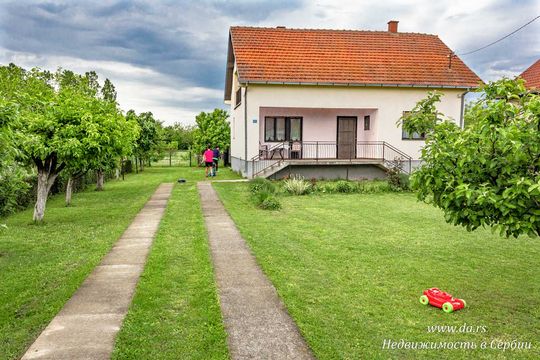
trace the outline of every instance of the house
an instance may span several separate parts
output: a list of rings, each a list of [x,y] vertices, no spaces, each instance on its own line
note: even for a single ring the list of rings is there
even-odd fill
[[[527,88],[536,91],[540,91],[540,58],[538,60],[518,76],[525,80],[525,84]]]
[[[438,109],[461,125],[465,94],[479,85],[480,78],[470,69],[435,35],[398,32],[398,21],[389,21],[387,31],[336,30],[240,27],[230,27],[224,101],[230,105],[231,139],[231,167],[247,177],[263,176],[276,178],[297,174],[310,178],[376,178],[385,176],[385,168],[390,161],[397,160],[406,173],[418,162],[423,141],[422,134],[408,134],[396,125],[398,119],[430,91],[437,90],[444,94]]]

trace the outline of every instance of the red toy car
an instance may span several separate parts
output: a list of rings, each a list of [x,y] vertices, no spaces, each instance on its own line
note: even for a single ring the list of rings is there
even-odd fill
[[[420,303],[426,305],[431,304],[431,305],[442,309],[444,312],[449,313],[466,307],[466,302],[462,299],[456,299],[451,295],[437,288],[431,288],[424,291],[423,294],[420,298]]]

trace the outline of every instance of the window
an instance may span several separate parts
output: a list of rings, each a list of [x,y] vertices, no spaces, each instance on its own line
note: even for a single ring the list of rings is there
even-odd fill
[[[302,117],[265,117],[265,141],[268,142],[297,141],[302,141]]]
[[[402,125],[402,139],[405,140],[425,140],[425,134],[420,134],[416,133],[410,134],[403,129],[403,123]],[[410,111],[404,111],[402,116],[406,116],[409,112]]]
[[[269,117],[265,118],[265,141],[275,141],[275,118],[267,118]]]
[[[236,92],[235,97],[235,108],[239,106],[241,103],[242,92],[242,88],[240,87],[239,87]]]
[[[365,131],[369,131],[370,129],[370,115],[366,115],[365,117],[364,115],[364,129]]]
[[[286,119],[282,117],[277,117],[279,118],[275,118],[275,128],[274,126],[275,131],[275,135],[274,140],[277,141],[285,141],[286,137]]]
[[[302,137],[302,118],[290,118],[289,121],[289,129],[290,127],[289,135],[290,133],[289,140],[292,141],[301,141]]]

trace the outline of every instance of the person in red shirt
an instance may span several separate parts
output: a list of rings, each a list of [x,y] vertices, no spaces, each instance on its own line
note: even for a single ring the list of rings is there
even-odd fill
[[[208,145],[203,155],[205,163],[205,174],[207,178],[209,175],[209,169],[210,171],[210,175],[214,175],[212,174],[213,158],[213,150],[212,150],[210,145]]]

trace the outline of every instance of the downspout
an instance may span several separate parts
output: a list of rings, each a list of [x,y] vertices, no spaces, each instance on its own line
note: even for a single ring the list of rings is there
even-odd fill
[[[244,126],[244,132],[245,152],[245,172],[247,177],[248,175],[248,137],[247,133],[248,129],[247,105],[247,101],[248,97],[247,98],[248,92],[248,87],[246,82],[246,84],[244,94],[244,121],[245,119]]]
[[[460,120],[460,128],[463,129],[464,129],[464,109],[465,95],[470,91],[465,91],[461,96],[461,103]]]

